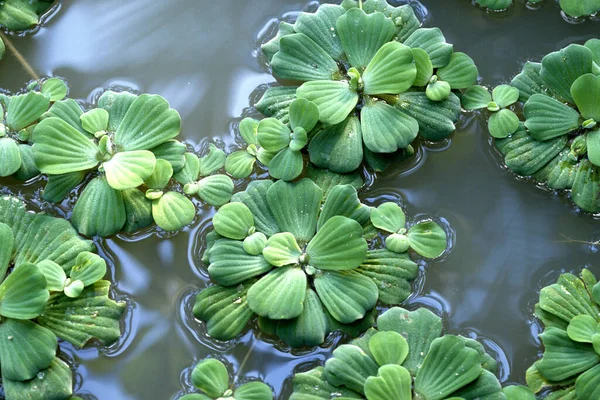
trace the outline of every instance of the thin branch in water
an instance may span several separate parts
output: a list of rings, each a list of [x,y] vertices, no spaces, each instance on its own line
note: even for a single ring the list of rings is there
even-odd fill
[[[31,66],[23,56],[16,48],[10,39],[4,33],[0,31],[0,37],[4,42],[6,46],[9,50],[14,55],[25,70],[35,81],[40,79]]]
[[[592,241],[578,240],[570,238],[567,236],[563,234],[559,234],[566,240],[560,241],[558,242],[563,243],[576,243],[592,245],[600,245],[600,239],[596,241]]]
[[[257,341],[253,340],[251,345],[247,353],[238,368],[238,370],[235,376],[235,381],[237,382],[242,372],[242,371],[247,363],[253,350]]]

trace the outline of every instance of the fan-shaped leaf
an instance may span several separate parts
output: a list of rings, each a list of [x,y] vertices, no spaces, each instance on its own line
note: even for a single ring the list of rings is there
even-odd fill
[[[269,400],[273,399],[273,392],[269,386],[262,382],[255,381],[253,382],[249,382],[241,385],[235,389],[233,395],[236,400]]]
[[[20,167],[13,175],[15,179],[22,181],[26,181],[31,179],[39,175],[40,173],[35,163],[32,147],[26,144],[19,144],[18,147],[20,155],[21,163]]]
[[[177,192],[166,192],[159,199],[152,202],[152,216],[157,225],[162,229],[168,231],[176,231],[188,225],[194,220],[196,212],[194,204],[185,196]]]
[[[298,263],[302,252],[297,243],[293,235],[288,232],[278,233],[270,237],[267,242],[266,246],[263,250],[263,255],[266,261],[270,264],[277,267],[288,265],[292,265]]]
[[[520,122],[516,114],[512,111],[508,109],[502,109],[497,112],[493,113],[490,117],[488,124],[488,128],[490,133],[492,137],[497,138],[504,138],[514,133],[518,130]]]
[[[129,233],[135,232],[150,225],[154,222],[152,215],[152,202],[145,197],[144,193],[137,189],[129,189],[121,192],[124,204],[126,215],[126,222],[122,230]]]
[[[41,93],[45,94],[50,96],[50,101],[55,102],[61,100],[65,98],[68,92],[68,87],[62,79],[58,78],[51,78],[44,81],[41,86]]]
[[[342,123],[325,128],[316,134],[309,143],[308,151],[310,156],[310,161],[317,166],[323,168],[327,168],[334,172],[341,173],[346,173],[354,171],[359,167],[363,160],[363,141],[361,128],[359,119],[352,115],[345,119]]]
[[[592,343],[592,337],[597,331],[599,323],[595,318],[589,315],[578,315],[571,320],[567,329],[567,333],[570,339],[577,342],[588,343]]]
[[[590,162],[596,166],[600,166],[600,129],[596,129],[596,130],[589,132],[586,137],[586,142],[588,158]]]
[[[398,365],[402,365],[409,351],[408,344],[405,338],[397,332],[391,331],[383,332],[379,332],[372,336],[369,342],[369,349],[373,357],[380,367],[389,364]]]
[[[10,227],[4,223],[0,223],[0,242],[2,245],[0,248],[0,281],[3,281],[8,269],[13,254],[14,248],[14,238],[13,233]]]
[[[100,132],[106,131],[108,127],[109,116],[108,112],[104,109],[100,108],[96,108],[86,112],[80,115],[81,125],[87,132],[93,135]]]
[[[345,13],[344,9],[338,5],[324,4],[319,7],[315,13],[308,13],[304,12],[299,15],[294,25],[294,30],[299,33],[303,33],[312,39],[318,46],[324,50],[334,59],[340,59],[343,53],[341,42],[338,34],[336,30],[336,20]]]
[[[405,368],[398,365],[386,365],[379,368],[377,377],[372,376],[367,379],[365,383],[365,393],[368,400],[382,400],[395,399],[410,400],[412,397],[411,389],[412,379],[410,373]]]
[[[223,167],[226,159],[226,155],[224,151],[218,148],[214,144],[210,143],[208,153],[199,159],[199,176],[207,176],[211,175]]]
[[[245,191],[236,193],[232,198],[232,202],[239,202],[245,204],[250,210],[253,216],[256,227],[258,231],[263,233],[267,236],[271,236],[280,231],[273,213],[269,207],[267,199],[267,194],[268,190],[274,183],[270,180],[250,181]]]
[[[509,85],[500,85],[495,87],[492,93],[492,98],[495,103],[501,108],[505,108],[517,102],[519,98],[519,90]]]
[[[587,160],[582,160],[576,174],[572,189],[572,197],[575,204],[585,211],[594,213],[600,211],[600,169]]]
[[[169,162],[174,172],[178,172],[182,170],[186,162],[185,154],[187,149],[186,145],[176,140],[170,140],[158,146],[151,149],[150,150],[155,156],[157,160],[164,160]]]
[[[13,269],[12,273],[0,284],[0,315],[10,318],[22,320],[33,319],[42,313],[50,294],[46,288],[47,283],[44,275],[35,264],[25,263],[19,265]],[[30,379],[28,378],[9,378],[12,379]]]
[[[61,201],[76,187],[82,182],[86,174],[86,171],[78,171],[69,173],[57,175],[49,175],[47,183],[43,193],[44,200],[57,203]]]
[[[38,120],[46,110],[47,111],[50,105],[50,98],[40,93],[31,91],[27,93],[15,96],[11,96],[6,111],[6,123],[9,128],[15,131],[19,131],[29,126]]]
[[[260,100],[256,105],[257,110],[268,117],[273,117],[278,119],[283,123],[289,123],[289,107],[291,103],[296,97],[297,86],[277,86],[268,88]]]
[[[425,50],[418,48],[413,48],[412,51],[417,71],[416,77],[413,83],[414,86],[421,87],[426,86],[429,81],[433,75],[433,67],[429,58],[429,56]]]
[[[377,52],[366,68],[362,76],[364,83],[364,93],[372,95],[379,94],[398,94],[406,91],[412,86],[415,80],[417,72],[413,53],[409,47],[395,41],[384,44]]]
[[[333,125],[341,123],[353,111],[357,104],[359,99],[358,93],[352,89],[348,82],[342,81],[320,80],[305,83],[297,89],[297,96],[312,102],[318,107],[320,121],[326,124]]]
[[[130,151],[115,154],[110,160],[102,164],[106,174],[106,178],[110,186],[117,190],[125,190],[135,188],[143,184],[145,180],[151,177],[156,165],[156,158],[152,152],[144,150]]]
[[[419,28],[412,33],[405,41],[404,44],[412,48],[418,47],[426,51],[428,54],[434,68],[438,68],[443,67],[449,64],[453,51],[453,46],[447,43],[444,36],[439,28]]]
[[[304,163],[303,161],[302,154],[298,151],[294,151],[290,148],[285,148],[278,153],[269,163],[269,174],[274,178],[286,181],[290,181],[300,176],[303,170]]]
[[[49,367],[41,371],[39,378],[37,375],[32,379],[25,381],[13,381],[3,377],[3,385],[6,397],[12,399],[19,399],[24,394],[28,395],[28,399],[35,400],[55,400],[71,398],[73,387],[73,373],[70,367],[60,359],[55,357]]]
[[[592,0],[583,2],[575,0],[560,0],[560,5],[562,10],[568,15],[574,17],[579,17],[588,16],[600,11],[600,0]]]
[[[180,183],[185,185],[194,181],[199,178],[200,170],[200,163],[199,158],[195,154],[191,153],[184,153],[185,163],[182,169],[178,172],[174,174],[175,179]]]
[[[532,94],[545,94],[544,83],[540,75],[541,67],[541,63],[536,63],[528,61],[524,65],[522,70],[510,83],[510,85],[518,89],[520,94],[519,99],[522,102],[526,102]]]
[[[367,101],[361,111],[361,124],[362,134],[365,146],[370,150],[376,153],[391,153],[401,148],[407,147],[416,137],[419,131],[419,126],[417,121],[410,116],[391,106],[382,101]]]
[[[405,227],[406,221],[405,215],[400,206],[395,203],[387,202],[371,210],[370,217],[371,223],[377,228],[392,233],[394,233]]]
[[[596,76],[593,74],[587,74],[577,78],[571,87],[570,92],[573,99],[584,119],[591,119],[600,123],[600,76]]]
[[[254,166],[256,158],[245,150],[239,150],[241,151],[236,151],[228,155],[225,162],[225,171],[229,174],[236,179],[243,179],[248,177],[253,171]]]
[[[592,71],[593,54],[589,48],[576,44],[571,44],[563,49],[546,55],[542,60],[542,67],[540,73],[541,77],[545,83],[556,95],[558,100],[570,103],[574,102],[570,92],[571,87],[577,78]]]
[[[276,333],[284,342],[292,347],[311,346],[316,346],[323,343],[329,331],[328,322],[321,303],[316,293],[312,289],[307,288],[303,311],[298,317],[291,320],[282,320],[277,323]]]
[[[578,112],[557,100],[545,95],[539,94],[534,94],[529,98],[524,107],[525,125],[529,131],[532,137],[538,140],[545,140],[564,135],[578,128],[580,124],[580,117]]]
[[[354,345],[340,345],[333,353],[333,357],[325,362],[324,376],[328,382],[336,386],[343,386],[359,393],[364,394],[364,384],[368,378],[377,375],[378,367],[374,360],[359,347]]]
[[[525,129],[516,132],[510,139],[510,148],[506,148],[505,159],[506,166],[516,173],[525,176],[533,175],[560,153],[567,143],[567,137],[563,136],[548,140],[542,142],[534,139]]]
[[[314,237],[309,243],[306,249],[310,264],[319,269],[332,270],[350,270],[356,268],[364,261],[367,251],[367,245],[366,240],[362,237],[363,231],[361,226],[354,220],[341,216],[334,216],[326,221]]]
[[[428,258],[435,258],[440,256],[445,251],[447,244],[447,239],[445,231],[436,223],[432,221],[428,221],[418,223],[410,228],[407,235],[410,241],[410,247],[422,256]]]
[[[449,63],[445,66],[437,70],[436,74],[440,80],[447,82],[454,89],[466,89],[477,83],[478,73],[477,67],[471,57],[461,52],[454,52],[451,57]]]
[[[275,269],[263,277],[250,288],[248,292],[248,303],[251,309],[257,314],[274,320],[295,318],[301,314],[304,306],[307,286],[307,279],[305,274],[301,269],[293,267],[283,267]]]
[[[353,391],[343,388],[339,388],[332,385],[323,377],[324,373],[323,367],[317,367],[307,372],[294,374],[293,383],[294,391],[289,400],[322,400],[334,398],[340,395],[339,399],[347,400],[348,399],[362,399],[363,397]]]
[[[228,202],[231,198],[233,193],[234,187],[233,181],[226,175],[219,174],[206,177],[197,182],[197,194],[202,200],[210,205],[217,207],[221,206]]]
[[[216,231],[222,236],[232,239],[241,240],[254,232],[249,232],[253,226],[254,228],[254,220],[251,211],[245,204],[237,202],[233,202],[225,205],[213,216],[213,224]]]
[[[319,110],[317,105],[305,99],[300,98],[293,101],[290,106],[290,125],[292,130],[296,130],[296,128],[301,127],[307,132],[311,131],[319,120]]]
[[[64,271],[61,266],[52,261],[48,260],[44,260],[36,264],[38,269],[43,273],[46,279],[47,283],[46,288],[51,292],[59,292],[63,291],[67,277]]]
[[[492,100],[492,98],[487,88],[482,86],[472,86],[465,91],[461,99],[462,105],[466,110],[474,110],[486,108]]]
[[[99,176],[90,181],[81,193],[73,210],[72,217],[72,223],[80,233],[89,236],[93,236],[97,235],[103,237],[113,235],[119,232],[126,222],[126,217],[125,208],[121,192],[114,189],[109,185],[105,177]]]
[[[407,92],[399,95],[396,106],[399,110],[415,119],[419,125],[419,135],[427,140],[442,140],[449,136],[455,129],[455,122],[457,122],[461,112],[460,101],[452,92],[447,99],[442,101],[430,101],[424,92]]]
[[[6,137],[0,137],[0,177],[5,177],[9,176],[18,171],[21,166],[21,154],[19,150],[19,146],[17,144],[13,139]]]
[[[350,184],[339,184],[332,187],[327,195],[320,214],[318,224],[318,230],[330,219],[335,216],[342,216],[352,218],[362,206],[359,199],[355,188]],[[358,221],[361,225],[367,221],[365,221]]]
[[[194,368],[191,374],[191,380],[193,385],[210,396],[215,398],[220,397],[229,389],[229,375],[225,366],[219,361],[215,359],[207,359],[198,363]]]

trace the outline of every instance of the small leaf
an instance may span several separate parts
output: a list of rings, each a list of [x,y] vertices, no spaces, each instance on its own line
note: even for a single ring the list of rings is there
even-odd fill
[[[388,364],[398,365],[402,365],[409,351],[408,344],[405,338],[398,333],[391,331],[386,332],[377,332],[369,341],[369,350],[379,366],[390,365]]]
[[[577,171],[573,185],[571,194],[573,200],[576,205],[585,211],[595,213],[600,211],[600,169],[587,160],[582,160]]]
[[[267,242],[266,246],[263,251],[263,255],[266,261],[270,264],[277,267],[288,265],[292,265],[298,263],[302,252],[293,235],[288,232],[278,233],[270,237]]]
[[[330,219],[335,216],[342,216],[354,219],[360,224],[363,225],[368,221],[368,211],[364,217],[359,212],[363,207],[358,197],[355,187],[350,184],[339,184],[332,187],[327,195],[320,214],[319,217],[317,229],[319,229]]]
[[[109,113],[105,109],[99,108],[95,108],[80,115],[81,125],[85,131],[93,135],[97,133],[103,132],[108,129]]]
[[[568,106],[551,97],[540,94],[534,94],[529,99],[524,106],[525,125],[529,131],[532,137],[538,140],[545,140],[564,135],[578,128],[580,124],[579,121],[580,118],[579,113]]]
[[[13,177],[20,181],[27,181],[39,175],[40,172],[35,163],[32,147],[27,144],[18,144],[21,162],[20,168],[14,173]]]
[[[412,399],[411,388],[412,379],[409,371],[399,365],[386,365],[379,368],[377,377],[371,376],[366,380],[364,390],[368,400],[375,400],[404,399],[408,400]]]
[[[144,183],[148,188],[156,190],[163,190],[168,184],[173,174],[173,169],[171,165],[168,161],[161,159],[157,159],[156,164],[154,170],[150,176],[146,179]]]
[[[73,210],[72,217],[72,223],[80,233],[89,236],[96,236],[106,237],[118,233],[126,222],[125,208],[121,192],[112,188],[104,177],[100,176],[95,178],[90,181],[81,193]]]
[[[267,245],[268,240],[265,234],[261,232],[256,232],[246,237],[243,241],[243,248],[245,252],[249,254],[254,256],[262,254],[264,249]]]
[[[327,220],[307,246],[306,253],[308,255],[310,264],[319,269],[332,270],[350,270],[356,268],[364,261],[367,251],[367,242],[362,236],[363,232],[362,227],[354,220],[341,216],[335,216]]]
[[[182,169],[178,172],[174,174],[175,179],[180,183],[184,185],[195,181],[199,178],[200,170],[200,163],[199,159],[196,155],[192,153],[186,152],[184,155],[185,163]]]
[[[219,149],[213,144],[211,143],[208,150],[207,154],[199,158],[199,176],[208,176],[213,174],[224,166],[226,158],[226,154],[223,150]]]
[[[289,123],[289,107],[292,101],[296,99],[296,94],[297,86],[276,86],[268,88],[260,100],[256,105],[257,110],[268,117],[273,117],[280,120],[283,123]]]
[[[236,179],[244,179],[251,175],[253,171],[256,159],[256,158],[245,150],[240,150],[232,153],[227,156],[224,167],[226,172]]]
[[[591,119],[600,123],[600,77],[590,73],[579,77],[572,85],[570,91],[572,97],[580,112],[584,119]]]
[[[403,234],[394,233],[386,238],[385,243],[386,248],[391,251],[395,253],[403,253],[407,251],[410,247],[411,243],[409,238]]]
[[[106,274],[107,269],[105,261],[99,256],[90,252],[82,252],[77,257],[76,263],[71,270],[69,276],[72,280],[79,280],[83,282],[86,287],[102,279]]]
[[[312,102],[318,107],[320,121],[326,124],[333,125],[338,124],[345,120],[358,104],[359,96],[346,81],[319,80],[305,83],[297,89],[297,96]]]
[[[492,98],[495,103],[501,108],[505,108],[517,102],[519,98],[519,90],[509,85],[500,85],[495,87],[492,94]]]
[[[590,39],[583,45],[591,50],[592,50],[593,56],[593,60],[596,64],[600,66],[600,39]]]
[[[274,320],[297,318],[302,312],[306,294],[307,284],[307,278],[305,273],[301,269],[287,266],[286,267],[276,268],[263,277],[250,288],[248,292],[248,304],[253,311],[259,315]]]
[[[47,183],[42,195],[43,199],[55,203],[62,201],[71,191],[81,183],[86,175],[86,172],[82,171],[78,171],[70,173],[57,175],[49,175]]]
[[[511,385],[513,386],[507,386],[502,389],[502,392],[505,396],[507,400],[536,400],[535,395],[532,390],[525,386]]]
[[[6,137],[0,137],[0,177],[5,177],[9,176],[18,171],[21,166],[21,156],[18,145],[13,139]]]
[[[252,255],[246,252],[242,242],[228,239],[219,239],[214,244],[208,253],[209,266],[208,271],[211,277],[218,283],[225,286],[230,286],[239,284],[249,279],[263,274],[271,270],[272,266],[268,263],[262,255]]]
[[[443,67],[449,64],[453,51],[453,46],[447,43],[444,36],[439,28],[419,28],[412,33],[404,42],[405,45],[414,48],[421,48],[427,52],[434,68],[438,68]]]
[[[50,98],[40,93],[31,91],[27,93],[10,97],[10,101],[6,108],[6,123],[8,127],[14,131],[19,131],[29,126],[38,120],[46,110],[47,111],[50,105]]]
[[[369,95],[382,94],[398,94],[406,91],[412,86],[415,80],[417,72],[417,68],[414,60],[413,53],[409,47],[395,41],[384,44],[377,52],[366,68],[362,76],[364,83],[364,93]]]
[[[370,219],[373,225],[377,228],[387,232],[394,233],[405,227],[406,221],[405,215],[400,206],[395,203],[387,202],[371,210]]]
[[[433,101],[441,101],[447,99],[452,89],[449,83],[439,80],[428,84],[426,90],[426,94],[429,99]]]
[[[308,36],[334,59],[340,59],[343,53],[342,47],[339,36],[335,28],[337,19],[345,13],[344,9],[338,5],[324,4],[319,7],[315,13],[311,13],[301,12],[294,25],[294,31],[305,34]]]
[[[45,94],[50,96],[50,101],[55,102],[61,100],[65,98],[68,92],[68,88],[66,84],[62,79],[58,78],[51,78],[46,80],[42,84],[41,89],[41,93]]]
[[[467,110],[474,110],[486,108],[492,100],[492,98],[487,88],[482,86],[472,86],[467,89],[464,93],[461,99],[462,106]]]
[[[445,251],[447,244],[447,239],[445,231],[436,223],[431,221],[427,221],[425,222],[420,222],[410,228],[407,235],[410,241],[411,248],[423,257],[430,258],[437,258]]]
[[[301,175],[304,165],[302,154],[298,151],[294,151],[289,148],[285,148],[278,153],[269,163],[269,173],[273,178],[288,181],[294,180],[296,178]]]
[[[237,387],[234,391],[233,395],[236,400],[269,400],[273,399],[273,393],[270,387],[263,382],[253,381],[241,385]]]
[[[436,73],[439,79],[448,83],[452,89],[466,89],[476,84],[479,73],[477,67],[471,57],[461,52],[454,52],[451,57],[449,63],[445,66],[437,70]]]
[[[177,192],[168,192],[152,203],[152,211],[153,219],[160,228],[166,231],[176,231],[190,224],[195,219],[196,211],[194,204],[185,196]]]
[[[289,127],[278,120],[274,118],[265,118],[259,124],[257,130],[257,135],[260,145],[268,151],[276,152],[287,147],[291,141],[290,136],[292,133]]]
[[[417,136],[419,129],[417,121],[408,115],[382,101],[367,101],[361,111],[361,126],[364,144],[371,151],[377,153],[392,153],[399,149],[407,147]]]
[[[41,314],[49,297],[49,293],[46,287],[47,283],[44,275],[35,264],[23,263],[14,268],[11,274],[7,276],[0,286],[0,315],[9,318],[24,320],[35,318]],[[20,378],[21,380],[30,378]]]
[[[49,291],[54,292],[60,292],[64,290],[65,281],[67,277],[62,267],[54,262],[49,260],[44,260],[36,264],[38,268],[44,275],[47,283],[46,287]]]
[[[321,168],[327,168],[336,173],[348,173],[356,170],[361,164],[363,160],[363,143],[362,132],[359,119],[355,116],[351,115],[339,124],[327,127],[316,134],[309,143],[308,151],[311,163]]]
[[[490,117],[488,123],[488,128],[490,133],[492,137],[497,138],[504,138],[514,133],[518,130],[520,122],[516,114],[512,111],[508,109],[502,109],[497,112],[493,113]]]
[[[213,216],[213,224],[216,231],[222,236],[232,239],[241,240],[254,232],[249,232],[254,226],[254,220],[251,212],[245,204],[236,202],[232,202],[221,207],[217,213]]]
[[[139,230],[149,226],[154,222],[152,215],[152,202],[146,198],[143,192],[137,189],[130,189],[130,190],[121,191],[126,214],[126,222],[122,230],[129,233],[140,231]]]
[[[324,376],[328,382],[336,386],[343,386],[359,393],[364,393],[364,384],[369,377],[377,375],[378,367],[374,360],[359,347],[354,345],[342,345],[333,351],[333,357],[326,361],[325,365]]]
[[[267,194],[268,190],[274,183],[270,180],[259,180],[257,181],[251,181],[248,185],[245,191],[236,193],[232,198],[232,202],[239,202],[245,204],[250,210],[254,218],[255,225],[258,231],[263,233],[267,236],[271,236],[280,231],[280,230],[267,201]]]
[[[182,170],[186,162],[185,154],[187,149],[186,145],[176,140],[169,140],[164,143],[158,146],[151,149],[150,150],[155,156],[157,160],[163,160],[168,161],[171,165],[174,172],[178,172]]]
[[[457,96],[451,93],[447,99],[442,101],[430,101],[424,92],[407,92],[399,95],[396,106],[399,110],[415,119],[418,123],[419,127],[419,134],[423,139],[436,141],[447,138],[455,129],[455,124],[458,120],[461,112],[460,105],[460,101]]]
[[[226,175],[219,174],[217,175],[212,175],[204,178],[197,182],[197,187],[196,194],[206,203],[213,206],[218,207],[223,205],[230,201],[233,193],[234,187],[233,181]],[[187,191],[186,194],[190,194]]]
[[[328,322],[321,303],[316,293],[312,289],[307,288],[303,311],[298,317],[291,320],[280,320],[277,324],[276,333],[285,343],[295,348],[305,346],[316,346],[323,343],[329,331]]]
[[[524,103],[528,100],[531,95],[536,94],[545,94],[544,84],[545,85],[541,77],[540,78],[541,63],[536,63],[528,61],[524,65],[522,70],[510,83],[510,85],[518,89],[520,93],[519,100]]]
[[[239,126],[239,131],[240,135],[245,142],[249,145],[253,144],[258,145],[257,132],[258,126],[260,121],[248,117],[241,120]]]
[[[590,49],[577,44],[572,44],[562,49],[547,55],[542,59],[542,66],[540,75],[546,85],[556,94],[556,98],[562,102],[573,103],[573,99],[570,92],[571,87],[577,78],[585,74],[592,72],[593,55]]]
[[[299,127],[303,128],[307,132],[312,131],[319,119],[319,110],[317,105],[305,99],[300,98],[293,101],[290,106],[290,126],[293,131]]]
[[[414,86],[421,87],[426,86],[429,81],[433,75],[433,68],[429,56],[425,50],[418,48],[411,49],[415,61],[415,65],[417,70],[417,74],[415,79],[413,83]]]
[[[143,184],[145,180],[151,177],[156,165],[156,158],[152,152],[144,150],[137,151],[129,151],[115,154],[110,160],[103,163],[102,165],[105,171],[107,181],[111,187],[117,190],[125,190],[135,188]]]
[[[72,298],[76,298],[80,296],[83,291],[85,287],[84,283],[82,281],[78,280],[68,280],[64,288],[64,293],[67,297]]]
[[[598,326],[598,321],[594,317],[587,315],[578,315],[571,320],[567,329],[567,333],[570,339],[576,342],[587,343],[592,343],[592,336],[596,333]]]
[[[215,359],[207,359],[198,363],[194,368],[191,375],[192,384],[197,388],[214,398],[221,397],[229,387],[229,375],[225,366],[219,361]]]

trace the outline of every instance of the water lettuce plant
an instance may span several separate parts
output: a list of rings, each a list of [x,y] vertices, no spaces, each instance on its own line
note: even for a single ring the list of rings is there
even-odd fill
[[[214,231],[207,236],[208,245],[204,255],[208,265],[208,273],[218,285],[206,288],[198,294],[193,312],[198,319],[205,321],[209,335],[221,340],[228,340],[239,335],[253,317],[259,315],[259,328],[268,334],[276,335],[292,347],[313,346],[322,344],[329,332],[360,324],[380,300],[384,304],[399,304],[411,294],[410,281],[416,277],[417,265],[411,260],[406,248],[389,250],[383,246],[370,220],[386,221],[387,215],[360,202],[355,187],[349,183],[329,186],[327,194],[309,178],[294,182],[260,180],[251,182],[246,190],[234,195],[231,202],[220,208],[213,218]],[[424,229],[419,225],[408,233],[410,245],[427,256],[437,257],[441,238],[446,249],[445,232],[440,238],[438,230]],[[398,206],[392,218],[403,219],[404,215]],[[393,232],[402,232],[403,223]]]
[[[299,86],[269,88],[257,105],[259,111],[286,124],[290,122],[290,108],[296,98],[315,103],[319,122],[307,135],[309,160],[319,167],[343,174],[358,169],[364,158],[368,163],[377,155],[390,155],[408,148],[417,136],[430,140],[442,140],[452,133],[461,111],[460,102],[453,91],[467,88],[476,83],[478,72],[473,60],[463,53],[455,53],[438,28],[423,28],[410,5],[394,7],[383,0],[351,1],[347,0],[340,5],[322,4],[315,13],[301,13],[293,25],[282,21],[276,36],[262,47],[276,78]]]
[[[527,399],[527,397],[510,397],[505,395],[496,375],[497,363],[478,341],[460,336],[443,333],[442,319],[423,307],[411,312],[395,306],[377,318],[377,328],[370,328],[362,337],[337,347],[324,366],[315,368],[307,372],[297,373],[293,379],[293,393],[289,400],[325,400],[338,397],[351,399],[386,400],[392,399],[399,400],[421,399],[428,400],[457,399]]]
[[[465,91],[461,99],[462,106],[467,110],[472,110],[487,109],[491,114],[488,121],[488,129],[491,135],[495,138],[505,138],[516,132],[519,127],[519,118],[509,107],[516,103],[519,99],[520,94],[518,89],[509,85],[501,85],[494,88],[491,96],[488,89],[482,86],[473,86]]]
[[[193,386],[202,391],[202,393],[187,394],[181,397],[180,400],[216,400],[220,399],[243,400],[273,400],[274,396],[271,388],[264,383],[259,381],[250,381],[234,387],[230,381],[230,376],[226,366],[219,360],[212,358],[208,358],[198,363],[194,368],[191,374],[191,379]]]
[[[570,273],[561,274],[556,283],[543,288],[540,292],[539,302],[535,307],[535,314],[544,326],[544,331],[539,336],[544,346],[544,352],[542,358],[534,363],[527,372],[527,383],[534,392],[546,394],[546,399],[595,399],[600,397],[600,285],[589,270],[583,269],[579,277]]]
[[[531,177],[555,190],[570,189],[573,202],[584,211],[595,213],[600,211],[600,39],[591,39],[583,45],[574,44],[545,56],[540,63],[529,62],[524,65],[522,72],[511,81],[511,86],[519,90],[519,100],[523,105],[524,123],[519,124],[514,134],[502,139],[497,139],[495,143],[497,148],[504,157],[506,166],[519,175]]]
[[[40,398],[65,399],[71,396],[72,388],[72,374],[70,368],[56,356],[58,338],[65,339],[80,349],[91,341],[98,341],[105,345],[115,342],[120,336],[120,321],[125,305],[108,298],[110,283],[102,279],[107,271],[105,261],[94,253],[94,243],[81,239],[67,221],[40,214],[27,212],[23,203],[14,197],[4,196],[0,199],[0,274],[0,362],[3,388],[7,398]]]
[[[248,117],[241,120],[238,128],[241,139],[242,138],[244,147],[227,155],[224,167],[226,172],[234,178],[239,179],[248,178],[252,173],[257,160],[262,165],[266,167],[275,154],[270,153],[260,146],[258,139],[258,126],[261,121]]]
[[[561,9],[567,17],[577,18],[593,16],[600,11],[600,0],[556,0]],[[514,0],[475,0],[475,3],[490,10],[497,11],[502,11],[508,9],[513,4]],[[529,0],[526,2],[530,5],[541,5],[545,0]],[[546,0],[550,2],[554,0]]]

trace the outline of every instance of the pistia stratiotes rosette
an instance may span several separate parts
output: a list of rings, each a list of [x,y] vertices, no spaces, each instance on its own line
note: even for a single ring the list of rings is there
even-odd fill
[[[318,367],[306,372],[296,374],[293,379],[294,392],[289,400],[326,400],[334,398],[380,400],[408,400],[412,399],[435,400],[450,399],[454,400],[497,399],[525,400],[529,397],[513,397],[510,393],[520,391],[514,387],[507,389],[508,395],[505,394],[496,376],[497,363],[478,341],[460,336],[443,334],[442,320],[424,307],[411,312],[395,306],[378,317],[376,329],[371,328],[362,337],[335,349],[332,358],[327,360],[324,367]]]
[[[600,40],[592,39],[583,45],[573,44],[559,51],[546,55],[540,63],[527,62],[520,73],[511,82],[511,86],[519,90],[519,100],[523,105],[524,124],[518,126],[516,132],[504,139],[497,139],[495,145],[504,157],[506,166],[517,174],[531,177],[555,190],[570,189],[573,202],[584,211],[595,213],[600,211]]]
[[[463,53],[454,53],[452,45],[447,43],[438,28],[420,28],[420,22],[409,5],[393,7],[384,0],[369,0],[365,2],[345,1],[340,5],[322,4],[315,13],[301,13],[294,25],[282,21],[275,38],[262,46],[270,62],[274,76],[282,80],[301,83],[300,87],[286,88],[276,87],[268,89],[256,107],[259,111],[286,124],[290,118],[290,108],[295,98],[311,101],[317,106],[320,122],[312,132],[308,132],[310,161],[316,165],[340,173],[350,172],[358,168],[363,160],[376,164],[377,155],[391,154],[407,149],[418,135],[428,140],[440,140],[447,137],[453,132],[460,113],[460,102],[452,90],[466,88],[476,83],[477,69],[471,59]]]
[[[482,86],[473,86],[465,91],[461,99],[462,106],[467,110],[472,110],[487,109],[491,114],[488,123],[488,129],[492,137],[500,139],[508,137],[518,130],[520,121],[517,115],[508,107],[518,102],[520,96],[518,89],[509,85],[501,85],[494,88],[492,94],[489,93],[488,89]]]
[[[0,121],[0,177],[11,176],[18,180],[25,181],[39,175],[39,170],[35,164],[31,145],[33,141],[33,131],[42,116],[49,108],[53,102],[63,99],[68,92],[68,88],[64,81],[58,78],[50,78],[39,82],[35,81],[28,85],[24,93],[12,95],[0,95],[0,103],[3,109],[2,121]]]
[[[592,16],[600,11],[600,0],[546,0],[548,2],[557,2],[564,13],[568,17],[578,18]],[[475,3],[490,10],[497,11],[502,11],[508,9],[514,2],[514,0],[475,0]],[[530,5],[541,5],[545,0],[529,0],[526,2]]]
[[[22,202],[12,197],[5,196],[0,198],[0,271],[2,279],[0,286],[0,366],[2,373],[2,384],[7,398],[68,399],[72,393],[72,372],[66,364],[56,357],[57,337],[67,340],[79,348],[84,347],[88,342],[97,340],[107,346],[120,338],[120,318],[124,310],[124,304],[115,302],[108,297],[110,282],[102,280],[106,272],[106,263],[97,255],[92,253],[94,247],[91,242],[81,239],[67,221],[44,215],[27,212]]]
[[[539,336],[545,349],[542,358],[534,363],[527,372],[527,382],[530,388],[537,393],[545,394],[545,399],[593,399],[600,398],[600,285],[589,270],[583,269],[579,277],[570,273],[561,274],[557,282],[540,290],[539,302],[535,307],[535,314],[544,325],[544,332]]]
[[[219,285],[206,288],[199,293],[193,310],[196,317],[206,323],[208,334],[220,340],[229,340],[239,335],[255,315],[259,316],[258,324],[261,330],[268,334],[276,335],[291,347],[314,346],[323,343],[329,332],[342,329],[355,335],[370,325],[370,312],[380,300],[383,304],[399,304],[411,294],[410,281],[416,277],[418,268],[406,252],[398,253],[381,247],[376,239],[371,245],[366,240],[374,238],[370,218],[371,208],[360,203],[356,190],[351,184],[327,186],[327,196],[323,200],[323,190],[308,178],[295,182],[252,181],[246,190],[234,195],[231,202],[222,207],[213,218],[214,231],[207,236],[208,245],[204,255],[207,262],[209,275]]]
[[[271,388],[264,383],[259,381],[252,381],[244,383],[235,387],[230,383],[230,376],[226,367],[220,360],[209,358],[198,363],[194,368],[191,374],[191,381],[194,387],[202,391],[204,393],[197,393],[187,394],[181,397],[180,400],[217,400],[221,399],[238,400],[273,400],[274,396]]]
[[[244,143],[245,147],[227,155],[224,167],[226,172],[234,178],[239,179],[243,179],[248,177],[252,174],[255,165],[257,161],[261,164],[266,167],[275,154],[267,151],[261,146],[258,140],[258,128],[260,121],[246,116],[239,124],[239,133]]]

